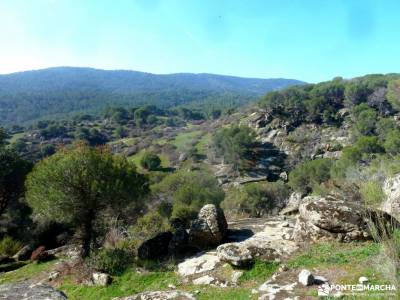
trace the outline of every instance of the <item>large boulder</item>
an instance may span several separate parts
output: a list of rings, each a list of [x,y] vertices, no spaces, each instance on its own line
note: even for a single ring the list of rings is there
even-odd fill
[[[298,213],[299,208],[303,195],[302,193],[297,192],[293,192],[287,201],[286,207],[281,210],[280,213],[282,215],[289,215],[293,214]]]
[[[32,245],[26,245],[18,251],[13,257],[16,261],[22,261],[30,259],[32,253],[34,249],[33,249]]]
[[[383,186],[383,190],[386,196],[385,200],[382,204],[381,209],[385,212],[391,215],[397,219],[399,222],[400,220],[400,174],[395,175],[394,177],[386,179]]]
[[[358,203],[346,201],[333,196],[322,197],[314,196],[310,196],[303,199],[299,207],[299,216],[297,220],[293,234],[294,240],[299,241],[336,240],[346,242],[358,240],[364,240],[372,238],[370,231],[371,225],[375,225],[378,230],[390,230],[393,226],[398,227],[399,224],[389,215],[383,212],[367,209]]]
[[[171,232],[163,232],[156,235],[155,237],[144,242],[142,244],[138,249],[138,258],[145,260],[158,260],[163,258],[167,256],[169,251],[169,245],[173,235]]]
[[[228,227],[226,219],[223,211],[218,207],[212,204],[206,204],[200,211],[197,219],[192,222],[191,227],[189,233],[189,243],[200,248],[208,248],[220,244],[226,236]]]
[[[243,267],[247,266],[252,263],[254,258],[252,253],[245,243],[227,243],[222,245],[218,246],[217,251],[217,255],[221,261],[227,262],[234,266]]]
[[[178,265],[178,274],[183,277],[185,277],[210,271],[214,270],[218,266],[220,265],[220,260],[217,256],[209,254],[204,254],[186,260]]]
[[[0,299],[9,300],[60,300],[64,300],[68,297],[62,292],[57,290],[50,286],[46,285],[38,284],[33,284],[24,282],[22,283],[12,284],[0,285]]]
[[[192,294],[185,292],[177,290],[172,290],[174,291],[151,291],[140,293],[132,296],[117,298],[112,299],[114,300],[196,300],[196,299]]]

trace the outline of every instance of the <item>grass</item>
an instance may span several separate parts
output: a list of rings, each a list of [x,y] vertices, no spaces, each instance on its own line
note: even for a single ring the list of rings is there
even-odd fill
[[[270,262],[256,261],[252,267],[251,269],[244,271],[243,275],[240,278],[240,282],[246,282],[250,281],[255,282],[263,282],[268,278],[272,276],[272,274],[276,272],[278,268],[279,264],[275,262]]]
[[[25,132],[20,132],[22,133],[17,133],[11,136],[9,140],[10,144],[14,143],[15,142],[19,139],[24,137],[25,136]]]
[[[211,134],[209,133],[205,134],[204,134],[196,145],[197,146],[195,146],[198,152],[198,154],[203,155],[207,155],[207,145],[210,144],[211,140]]]
[[[178,279],[174,272],[151,272],[143,274],[137,273],[134,269],[130,269],[122,275],[114,278],[113,283],[107,287],[102,287],[79,285],[74,284],[71,279],[67,280],[61,285],[58,288],[68,295],[69,299],[74,300],[78,300],[82,299],[89,300],[108,300],[115,297],[128,296],[145,291],[156,290],[164,290],[168,289],[168,285],[171,284],[177,285]]]
[[[50,262],[38,263],[31,263],[24,266],[16,270],[9,272],[1,274],[0,279],[0,284],[11,283],[13,283],[30,279],[38,276],[38,274],[43,273],[48,273],[48,272],[54,265],[56,261],[48,261]]]
[[[146,151],[147,150],[143,149],[134,155],[128,158],[131,162],[135,163],[136,166],[140,169],[141,169],[140,162],[142,158]],[[161,153],[162,154],[157,154],[159,157],[161,161],[161,167],[163,168],[167,168],[170,166],[170,162],[167,156],[166,155]]]
[[[174,145],[177,147],[178,151],[182,151],[186,148],[198,137],[202,134],[202,131],[198,130],[196,131],[186,132],[178,134],[173,142],[173,146]]]

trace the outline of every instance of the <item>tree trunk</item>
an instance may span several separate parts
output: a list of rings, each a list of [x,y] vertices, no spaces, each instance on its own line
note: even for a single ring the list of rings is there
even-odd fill
[[[87,215],[83,223],[82,232],[82,258],[87,258],[90,254],[91,247],[93,235],[92,231],[93,229],[93,224],[94,214],[91,210]]]

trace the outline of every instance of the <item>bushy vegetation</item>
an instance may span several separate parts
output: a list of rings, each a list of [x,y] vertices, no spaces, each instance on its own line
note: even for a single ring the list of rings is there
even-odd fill
[[[146,192],[146,179],[136,172],[135,166],[122,157],[114,156],[106,149],[99,148],[95,149],[83,144],[78,144],[74,149],[61,151],[37,164],[27,179],[27,199],[37,216],[51,220],[56,220],[71,223],[80,231],[84,249],[84,256],[89,255],[91,244],[96,237],[95,222],[101,220],[103,212],[111,210],[122,210],[131,204],[140,205],[141,196]]]
[[[150,171],[154,171],[158,169],[159,168],[161,164],[161,160],[155,153],[147,152],[142,156],[142,157],[140,161],[140,165],[145,169]]]
[[[12,256],[18,252],[22,247],[22,243],[8,236],[4,236],[0,241],[0,257],[1,255],[8,256]]]
[[[221,187],[219,187],[216,179],[208,171],[193,171],[181,170],[166,177],[158,184],[153,187],[153,193],[157,193],[161,194],[169,200],[172,204],[172,212],[171,217],[180,219],[186,222],[195,218],[196,218],[198,212],[203,205],[211,203],[214,204],[219,205],[224,198],[224,192]]]
[[[123,273],[127,269],[132,266],[133,262],[133,255],[126,250],[119,248],[107,249],[102,249],[92,255],[90,259],[90,265],[94,268],[100,271],[105,272],[111,275],[118,275]]]

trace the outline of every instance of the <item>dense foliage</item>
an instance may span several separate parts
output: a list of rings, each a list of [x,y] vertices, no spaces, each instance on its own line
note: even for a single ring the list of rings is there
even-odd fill
[[[34,210],[35,214],[43,218],[71,223],[80,231],[84,249],[84,257],[89,254],[91,244],[95,237],[95,222],[102,220],[102,214],[110,210],[119,211],[126,209],[127,205],[132,204],[140,205],[141,197],[147,190],[146,179],[137,173],[134,165],[130,164],[122,157],[114,156],[106,149],[99,148],[95,149],[83,144],[79,144],[73,149],[60,151],[37,164],[27,180],[27,200]]]

